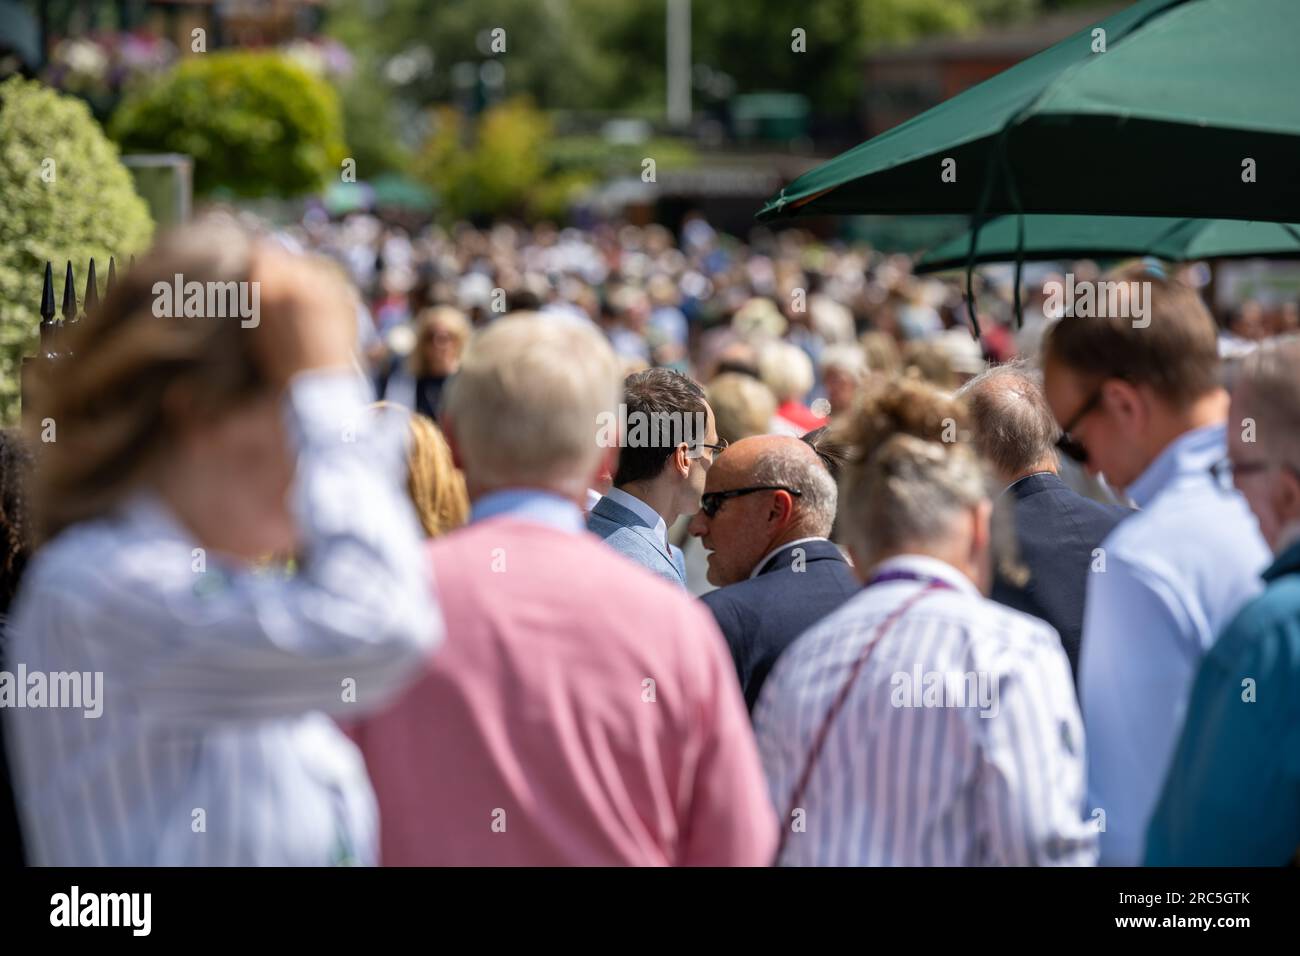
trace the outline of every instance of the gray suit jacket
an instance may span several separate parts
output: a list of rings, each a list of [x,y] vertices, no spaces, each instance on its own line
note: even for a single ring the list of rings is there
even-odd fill
[[[639,515],[603,496],[588,515],[588,529],[602,539],[616,551],[655,574],[681,586],[685,586],[684,558],[680,549],[663,543],[656,532]]]

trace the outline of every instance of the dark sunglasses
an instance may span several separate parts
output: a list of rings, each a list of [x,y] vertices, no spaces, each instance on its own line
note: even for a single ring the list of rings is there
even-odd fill
[[[729,499],[761,491],[770,491],[783,490],[796,497],[801,497],[801,491],[778,485],[767,485],[765,486],[756,486],[717,492],[706,493],[701,496],[701,511],[709,518],[714,517],[724,502]]]
[[[1089,399],[1062,428],[1062,432],[1056,442],[1056,448],[1069,458],[1079,464],[1086,464],[1089,457],[1088,449],[1078,440],[1070,434],[1085,417],[1097,407],[1102,398],[1102,386],[1098,386]]]

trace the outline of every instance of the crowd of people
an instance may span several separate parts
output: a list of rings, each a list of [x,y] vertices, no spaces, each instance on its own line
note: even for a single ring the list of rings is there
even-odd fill
[[[1151,319],[1050,317],[1032,289],[1019,326],[996,290],[984,289],[978,342],[956,286],[913,276],[906,259],[781,231],[738,243],[693,214],[680,227],[430,229],[414,236],[367,217],[315,218],[275,234],[209,218],[164,237],[76,330],[29,414],[56,438],[0,442],[5,672],[103,679],[102,712],[0,699],[13,811],[0,802],[7,855],[40,865],[1046,865],[1285,864],[1300,844],[1300,448],[1300,349],[1292,310],[1249,305],[1216,322],[1187,273],[1139,263],[1110,275],[1150,284]],[[259,323],[156,314],[152,288],[173,278],[260,284]]]

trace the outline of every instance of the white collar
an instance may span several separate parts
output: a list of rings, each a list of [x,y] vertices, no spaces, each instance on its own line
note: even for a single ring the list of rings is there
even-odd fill
[[[612,486],[605,495],[613,502],[633,512],[655,531],[666,547],[668,543],[666,520],[645,502],[623,490]]]
[[[891,571],[901,571],[939,580],[960,592],[977,597],[982,597],[980,591],[972,581],[950,564],[931,556],[916,554],[905,554],[892,557],[881,562],[870,569],[867,580],[876,575]]]
[[[749,576],[750,579],[756,577],[765,567],[772,558],[781,551],[791,547],[816,541],[827,541],[827,538],[820,536],[811,536],[794,540],[782,544],[767,553],[754,567]]]

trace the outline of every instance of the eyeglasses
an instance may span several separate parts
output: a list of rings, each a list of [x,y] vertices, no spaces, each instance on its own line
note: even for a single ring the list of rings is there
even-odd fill
[[[697,442],[692,445],[692,449],[709,449],[714,451],[714,459],[729,447],[729,442],[724,439],[719,438],[719,443],[713,444],[701,442]],[[698,453],[690,457],[699,457]]]
[[[1103,395],[1102,386],[1098,386],[1092,395],[1067,423],[1062,428],[1062,432],[1056,442],[1057,449],[1074,461],[1080,464],[1087,464],[1089,453],[1086,447],[1071,434],[1081,421],[1099,405]]]
[[[709,518],[714,517],[724,502],[729,499],[761,491],[785,491],[796,497],[800,497],[802,492],[785,486],[775,485],[749,487],[718,492],[711,492],[701,495],[701,511]]]

